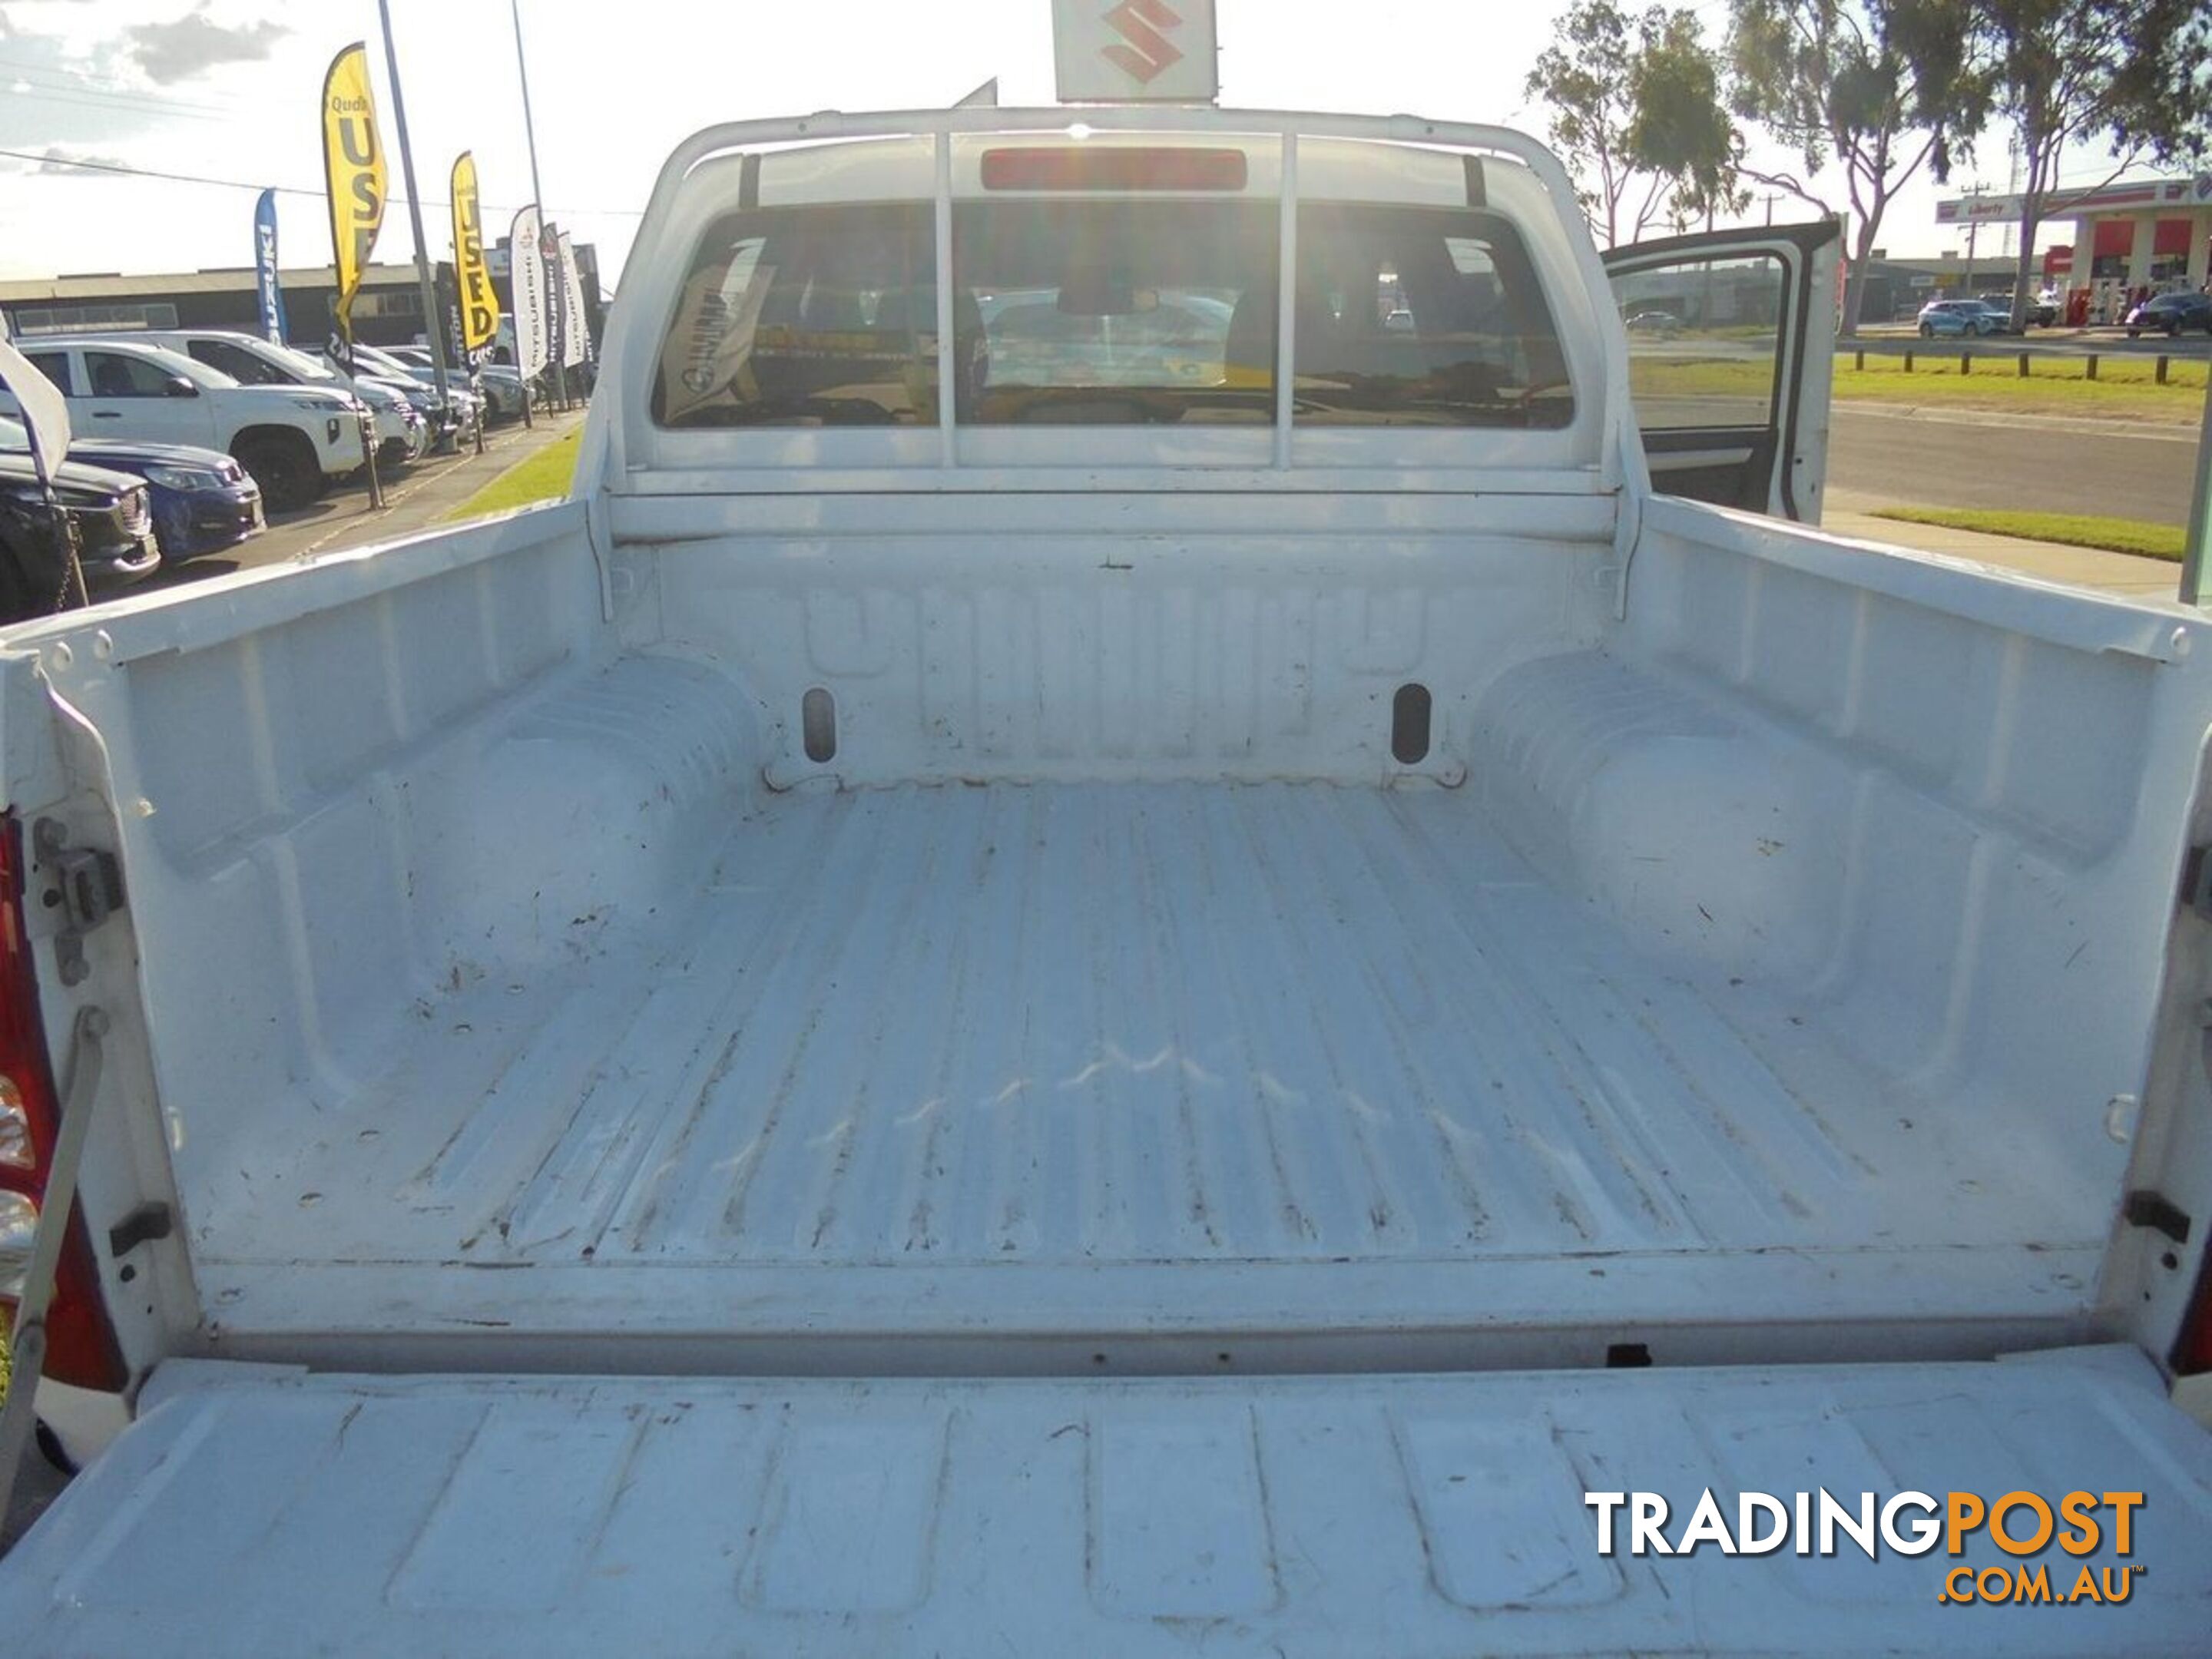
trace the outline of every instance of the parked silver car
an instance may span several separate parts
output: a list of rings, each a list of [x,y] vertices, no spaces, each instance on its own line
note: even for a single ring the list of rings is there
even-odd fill
[[[520,373],[508,366],[487,363],[472,376],[462,366],[448,363],[448,374],[455,382],[481,392],[486,420],[500,421],[522,418],[524,411],[524,388]],[[409,366],[417,381],[430,382],[435,374],[428,349],[418,346],[382,347],[383,354]]]

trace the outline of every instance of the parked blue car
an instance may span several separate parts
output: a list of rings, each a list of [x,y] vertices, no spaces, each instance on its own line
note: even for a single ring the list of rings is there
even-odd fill
[[[1978,300],[1934,300],[1923,307],[1917,318],[1917,331],[1923,338],[1954,336],[1971,337],[1999,334],[2009,330],[2009,316]]]
[[[220,452],[195,447],[104,439],[76,439],[70,447],[67,459],[143,477],[148,484],[155,534],[165,566],[235,546],[260,532],[266,521],[259,488],[236,459]],[[0,416],[0,452],[28,453],[29,440],[22,423],[10,417]]]

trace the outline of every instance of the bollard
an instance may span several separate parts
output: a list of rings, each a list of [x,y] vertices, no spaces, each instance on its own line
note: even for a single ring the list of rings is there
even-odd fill
[[[1960,357],[1960,373],[1962,377],[1970,374],[1972,357],[1970,353],[1962,351]]]
[[[2092,353],[2087,355],[2086,361],[2086,379],[2094,382],[2098,377],[2099,354]]]
[[[1913,368],[1913,352],[1908,349],[1903,355],[1903,372],[1906,374],[1911,373]]]
[[[2157,357],[2155,364],[2155,383],[2162,386],[2168,383],[2170,359],[2167,356],[2161,354]]]
[[[2030,354],[2024,349],[2018,353],[2018,376],[2022,379],[2030,378]]]
[[[1863,373],[1865,369],[1866,354],[1863,348],[1856,350],[1855,354],[1855,369]]]

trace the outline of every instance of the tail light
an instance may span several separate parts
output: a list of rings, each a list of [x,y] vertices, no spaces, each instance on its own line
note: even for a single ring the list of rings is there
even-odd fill
[[[0,1169],[27,1170],[36,1168],[36,1158],[30,1132],[27,1109],[18,1088],[10,1079],[0,1075]]]
[[[0,1301],[12,1321],[22,1264],[27,1262],[59,1126],[59,1110],[40,1014],[35,964],[25,924],[24,887],[27,872],[21,824],[11,812],[0,816]],[[120,1389],[127,1378],[120,1352],[105,1308],[87,1227],[81,1212],[72,1215],[48,1312],[46,1374],[63,1382],[106,1392]]]

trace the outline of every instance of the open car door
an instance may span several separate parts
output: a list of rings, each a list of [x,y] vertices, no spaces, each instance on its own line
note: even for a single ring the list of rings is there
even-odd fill
[[[1840,223],[1830,222],[1696,234],[1628,245],[1604,256],[1615,300],[1628,331],[1632,395],[1656,489],[1663,492],[1814,524],[1820,522],[1827,446]]]

